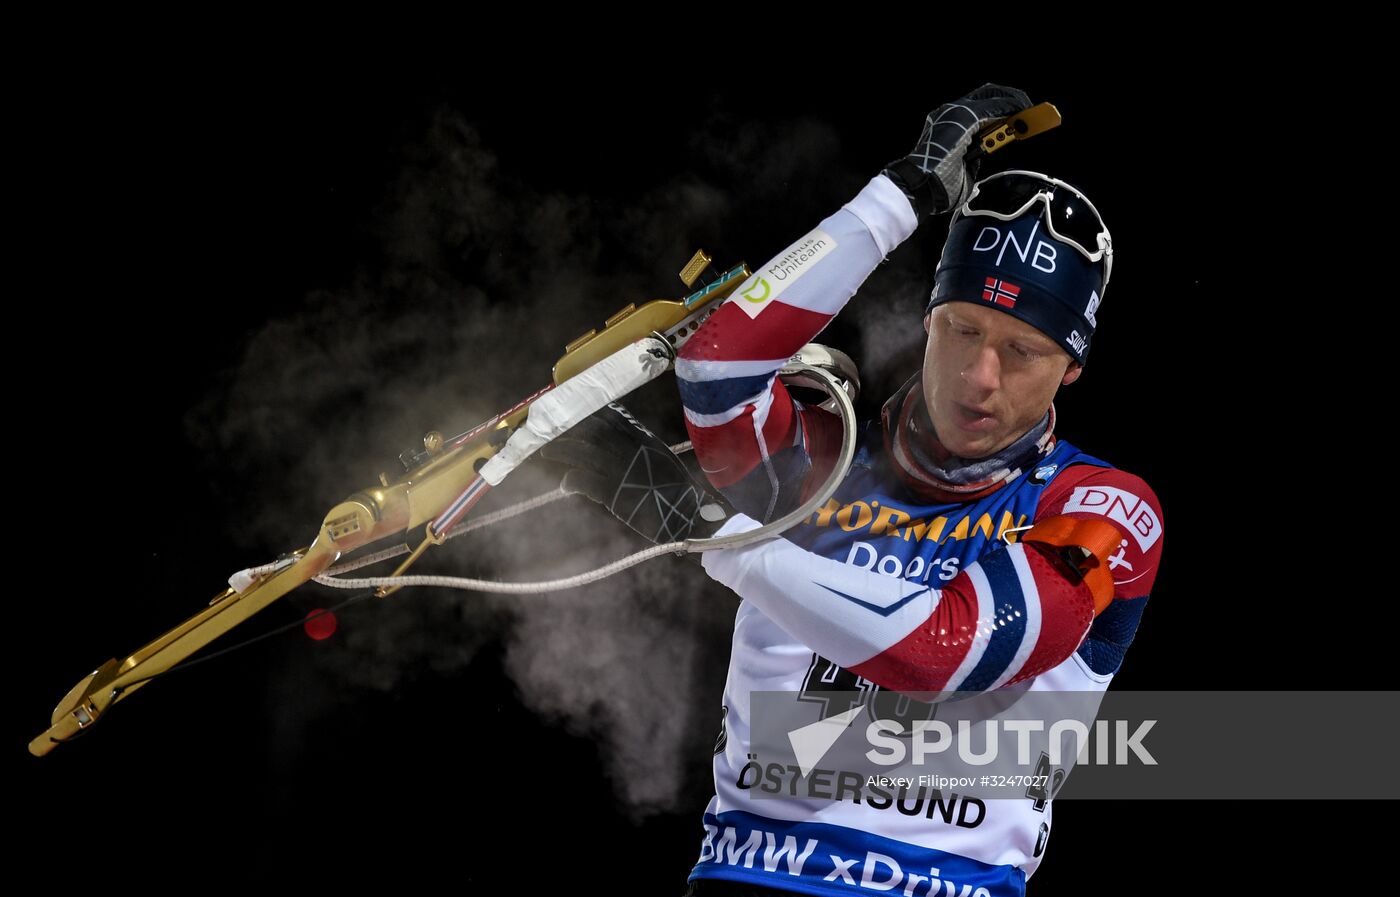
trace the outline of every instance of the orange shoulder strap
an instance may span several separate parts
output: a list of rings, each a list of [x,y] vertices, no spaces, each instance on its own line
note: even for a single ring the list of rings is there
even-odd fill
[[[1093,555],[1076,565],[1094,597],[1095,617],[1104,610],[1113,599],[1114,587],[1108,564],[1109,557],[1118,549],[1123,537],[1120,531],[1106,520],[1077,518],[1061,514],[1037,523],[1021,537],[1023,542],[1035,541],[1060,547],[1081,547]]]

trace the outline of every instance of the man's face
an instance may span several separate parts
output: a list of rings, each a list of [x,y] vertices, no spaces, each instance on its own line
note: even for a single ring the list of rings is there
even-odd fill
[[[999,310],[963,301],[949,301],[936,307],[923,319],[928,336],[922,374],[925,403],[939,441],[956,456],[972,459],[987,457],[1012,443],[1037,423],[1046,412],[1060,384],[1067,385],[1077,379],[1082,368],[1048,336],[1030,325]]]

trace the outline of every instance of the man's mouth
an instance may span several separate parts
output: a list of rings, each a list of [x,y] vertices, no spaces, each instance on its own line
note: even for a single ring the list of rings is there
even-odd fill
[[[960,428],[969,432],[984,432],[993,428],[997,422],[995,416],[987,409],[955,403],[957,410],[957,423]]]

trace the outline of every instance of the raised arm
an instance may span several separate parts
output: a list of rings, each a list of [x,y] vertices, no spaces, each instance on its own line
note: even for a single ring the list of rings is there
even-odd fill
[[[918,222],[907,196],[884,173],[873,178],[857,196],[757,270],[681,348],[675,368],[687,426],[700,467],[736,508],[764,523],[797,506],[804,483],[822,480],[829,471],[839,440],[838,425],[830,413],[795,402],[775,374],[790,357],[824,329],[886,255],[914,231]]]
[[[711,482],[744,514],[766,523],[796,506],[810,487],[826,478],[839,445],[839,426],[829,413],[795,402],[775,374],[788,358],[823,330],[886,255],[913,233],[923,215],[945,212],[963,199],[975,175],[976,160],[969,166],[965,153],[981,127],[1031,105],[1024,92],[988,84],[956,102],[945,104],[929,114],[915,148],[871,180],[858,195],[758,269],[683,346],[675,366],[686,422],[698,461]]]

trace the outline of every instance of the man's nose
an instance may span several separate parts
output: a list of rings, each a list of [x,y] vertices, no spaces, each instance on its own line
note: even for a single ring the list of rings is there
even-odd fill
[[[995,349],[988,345],[983,345],[975,351],[962,372],[962,377],[970,386],[987,391],[994,391],[999,387],[1000,365],[999,357]]]

